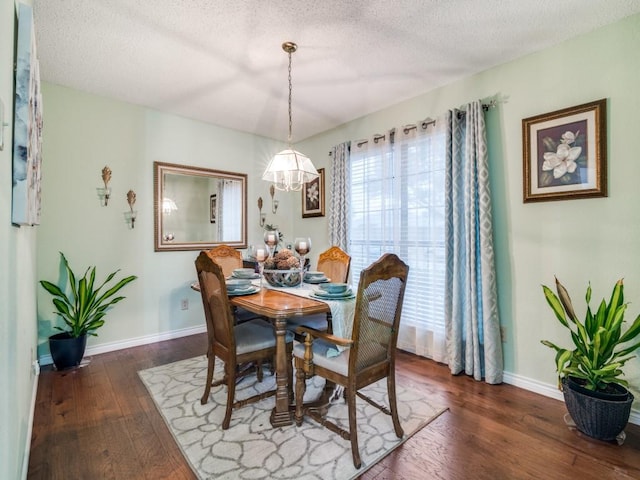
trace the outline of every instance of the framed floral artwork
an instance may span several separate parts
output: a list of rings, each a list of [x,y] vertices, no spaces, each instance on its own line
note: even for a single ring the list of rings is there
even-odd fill
[[[210,223],[214,224],[216,223],[217,215],[217,194],[213,194],[211,195],[210,196]]]
[[[607,146],[606,123],[606,98],[592,102],[528,118],[522,119],[523,145],[523,202],[533,202],[607,196]]]
[[[324,168],[318,169],[319,176],[313,180],[303,185],[302,194],[302,218],[324,216],[325,214],[324,175]]]

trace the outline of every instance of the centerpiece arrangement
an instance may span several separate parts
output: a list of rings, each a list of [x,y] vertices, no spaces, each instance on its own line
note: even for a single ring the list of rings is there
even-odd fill
[[[264,277],[270,285],[277,287],[291,287],[300,285],[302,277],[301,273],[300,264],[301,260],[295,257],[292,251],[286,248],[280,250],[265,260],[263,273]]]

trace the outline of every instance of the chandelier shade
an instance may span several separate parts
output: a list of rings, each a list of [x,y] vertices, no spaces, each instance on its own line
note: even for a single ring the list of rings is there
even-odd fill
[[[292,53],[297,50],[297,45],[292,42],[286,42],[282,44],[283,50],[287,53],[289,58],[288,75],[289,88],[288,105],[289,123],[288,142],[288,148],[274,155],[263,174],[262,179],[266,181],[272,182],[276,189],[283,191],[300,191],[303,187],[304,183],[311,181],[319,176],[318,172],[309,158],[305,155],[293,149],[291,145],[292,139],[292,102],[291,59]]]
[[[177,205],[173,199],[167,197],[163,197],[162,204],[162,210],[163,214],[165,214],[169,215],[173,212],[178,210],[178,209]]]
[[[276,189],[283,191],[300,191],[304,184],[318,177],[318,173],[310,159],[305,155],[295,150],[289,148],[274,155],[264,173],[262,179],[266,181],[272,182]]]

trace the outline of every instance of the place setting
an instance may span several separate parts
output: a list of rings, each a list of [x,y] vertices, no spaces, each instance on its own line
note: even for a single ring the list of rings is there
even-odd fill
[[[231,275],[228,279],[240,279],[251,280],[260,278],[260,275],[252,268],[238,268],[233,270]]]
[[[318,284],[327,283],[332,280],[326,277],[324,273],[320,271],[306,271],[304,275],[304,282],[310,284]]]
[[[355,294],[352,290],[349,284],[343,283],[320,283],[318,286],[319,288],[310,293],[310,297],[322,300],[346,300],[355,298]]]
[[[227,280],[226,279],[227,292],[228,296],[232,296],[247,295],[259,292],[261,288],[252,284],[250,279],[246,278],[232,278]]]

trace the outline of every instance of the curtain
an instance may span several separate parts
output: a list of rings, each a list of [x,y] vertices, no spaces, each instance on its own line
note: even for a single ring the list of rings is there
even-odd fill
[[[329,229],[329,240],[331,245],[340,247],[344,251],[348,252],[348,235],[349,187],[348,182],[349,174],[350,140],[335,146],[332,151],[329,217],[328,227]]]
[[[454,110],[446,113],[444,120],[446,131],[445,229],[446,245],[445,319],[446,325],[448,363],[452,373],[457,374],[463,371],[477,380],[484,378],[487,383],[501,383],[503,372],[502,348],[497,304],[496,281],[493,244],[491,206],[485,122],[482,104],[478,101],[469,104],[463,111]]]
[[[220,191],[221,193],[218,197],[218,209],[219,215],[220,241],[237,241],[242,239],[242,187],[241,182],[232,180],[221,180],[222,183]]]
[[[415,125],[399,127],[384,135],[377,135],[367,140],[353,144],[351,155],[350,197],[351,201],[350,217],[349,252],[352,256],[353,283],[357,283],[360,271],[375,261],[385,252],[394,252],[410,265],[409,277],[405,294],[397,347],[442,362],[446,361],[444,313],[445,252],[444,211],[444,131],[433,128],[433,122],[420,122]]]

